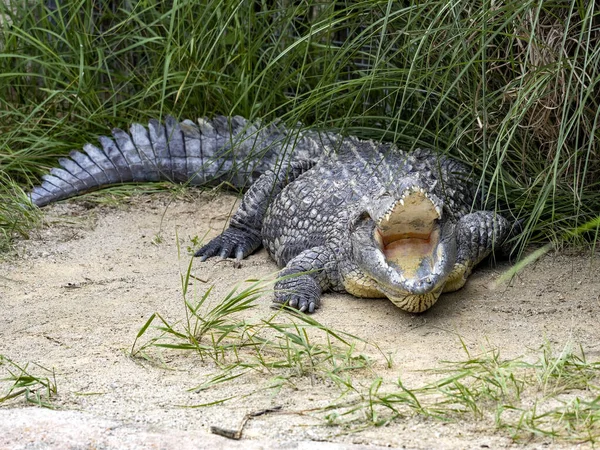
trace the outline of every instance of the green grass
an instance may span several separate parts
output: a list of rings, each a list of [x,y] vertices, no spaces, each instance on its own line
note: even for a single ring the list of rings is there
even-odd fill
[[[513,440],[527,442],[536,438],[550,438],[560,441],[587,442],[596,443],[600,438],[600,362],[587,362],[582,351],[574,351],[568,346],[556,355],[548,345],[537,351],[538,357],[534,362],[528,362],[531,356],[505,360],[501,358],[498,350],[493,349],[476,356],[467,352],[465,360],[445,363],[440,367],[424,371],[439,377],[421,386],[407,388],[399,378],[395,387],[389,383],[385,386],[381,378],[375,379],[369,388],[358,392],[351,398],[332,404],[323,412],[324,418],[332,424],[343,426],[356,430],[371,426],[384,426],[394,421],[417,415],[434,420],[446,422],[482,421],[488,425],[507,432]]]
[[[0,405],[4,404],[13,403],[23,399],[27,402],[43,407],[52,408],[51,400],[57,393],[57,388],[54,370],[49,370],[37,364],[32,364],[37,370],[33,371],[29,368],[30,364],[21,365],[3,355],[0,355],[0,398]],[[39,375],[40,372],[45,375]]]
[[[61,156],[115,127],[170,113],[182,118],[236,113],[251,119],[259,117],[334,129],[368,138],[391,140],[407,148],[429,146],[460,159],[472,167],[486,193],[476,207],[494,208],[525,219],[525,230],[518,243],[545,241],[574,243],[581,240],[567,232],[588,223],[595,224],[584,236],[593,241],[597,235],[600,206],[599,108],[597,92],[600,79],[599,10],[594,2],[537,2],[525,0],[458,2],[436,0],[425,2],[364,1],[345,3],[309,2],[290,3],[219,1],[129,2],[111,10],[107,3],[84,0],[63,3],[60,9],[51,13],[38,2],[31,6],[12,0],[0,7],[3,18],[0,33],[0,170],[4,178],[29,188]],[[19,209],[18,200],[6,207]]]
[[[356,351],[356,343],[362,340],[346,333],[329,329],[311,317],[285,307],[273,313],[271,317],[257,321],[249,321],[247,317],[249,310],[256,306],[256,301],[272,290],[273,281],[253,280],[232,290],[223,298],[215,302],[211,297],[212,286],[202,292],[189,290],[194,277],[192,273],[193,256],[185,271],[181,273],[182,294],[185,308],[185,320],[171,323],[158,312],[153,313],[139,331],[131,349],[132,357],[156,360],[148,351],[155,348],[195,352],[205,361],[213,363],[219,370],[192,390],[204,390],[221,383],[232,380],[252,371],[260,370],[271,376],[269,384],[258,389],[278,389],[287,384],[293,386],[296,378],[306,376],[343,382],[344,372],[366,369],[371,365],[369,359]],[[154,336],[146,337],[150,330],[155,330]]]
[[[30,229],[38,225],[40,221],[41,214],[39,209],[33,208],[24,190],[15,182],[7,176],[4,172],[0,171],[0,255],[8,250],[13,239],[18,236],[23,238],[27,238]]]

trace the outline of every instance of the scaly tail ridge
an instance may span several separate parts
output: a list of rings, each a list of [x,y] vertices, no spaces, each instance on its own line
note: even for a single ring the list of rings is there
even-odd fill
[[[337,135],[312,131],[289,130],[276,124],[261,128],[259,124],[250,122],[239,116],[230,118],[219,116],[210,121],[206,119],[199,119],[197,124],[187,119],[180,123],[169,115],[163,124],[156,120],[150,120],[147,128],[140,124],[133,124],[127,132],[118,128],[112,129],[112,137],[99,136],[100,147],[87,143],[81,151],[72,151],[68,158],[59,158],[59,168],[53,168],[49,174],[43,176],[41,185],[34,188],[30,194],[33,203],[40,206],[114,184],[133,182],[169,181],[194,185],[227,182],[237,188],[247,187],[259,176],[268,170],[284,166],[292,159],[313,160],[332,149],[338,139]]]

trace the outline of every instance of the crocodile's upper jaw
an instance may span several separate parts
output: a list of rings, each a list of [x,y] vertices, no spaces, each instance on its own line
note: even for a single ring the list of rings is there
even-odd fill
[[[399,199],[392,201],[384,213],[373,219],[369,215],[365,215],[351,234],[355,261],[366,278],[361,280],[361,284],[368,290],[375,290],[387,297],[400,308],[412,312],[422,312],[433,305],[441,293],[455,260],[454,224],[443,221],[441,201],[419,187],[411,187],[403,192]],[[353,292],[357,296],[354,285]]]

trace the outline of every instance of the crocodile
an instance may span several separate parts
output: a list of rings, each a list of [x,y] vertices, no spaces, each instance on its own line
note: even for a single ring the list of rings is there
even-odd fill
[[[147,127],[134,123],[128,131],[113,128],[111,137],[99,137],[100,147],[89,144],[59,160],[60,167],[53,168],[30,194],[31,202],[41,206],[111,184],[165,180],[193,185],[224,183],[246,191],[227,228],[195,253],[203,261],[213,257],[233,259],[236,265],[262,246],[282,269],[274,288],[274,303],[311,313],[320,307],[322,293],[329,291],[346,292],[358,297],[386,297],[403,310],[415,313],[424,311],[435,304],[441,293],[456,291],[464,285],[474,266],[496,250],[501,249],[512,235],[513,224],[494,211],[474,210],[476,186],[467,167],[451,158],[426,149],[405,152],[394,145],[298,127],[287,128],[277,123],[264,126],[237,116],[230,118],[219,116],[211,120],[181,121],[168,116],[164,123],[151,119]]]

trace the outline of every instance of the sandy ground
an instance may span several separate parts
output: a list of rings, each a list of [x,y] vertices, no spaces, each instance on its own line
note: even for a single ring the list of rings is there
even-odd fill
[[[329,383],[300,376],[293,387],[247,395],[276,375],[258,372],[199,392],[190,389],[206,381],[206,375],[218,371],[214,363],[190,352],[155,350],[154,357],[163,363],[131,358],[129,352],[138,331],[154,311],[173,321],[184,318],[180,274],[190,262],[185,250],[193,236],[216,236],[224,226],[237,198],[191,190],[185,198],[172,199],[168,194],[137,197],[119,206],[91,206],[82,200],[45,208],[45,226],[0,263],[0,353],[18,363],[36,363],[55,371],[59,394],[52,400],[56,411],[29,406],[21,399],[0,406],[0,448],[350,448],[368,446],[408,448],[572,448],[571,444],[540,438],[515,445],[507,432],[497,431],[490,420],[466,420],[450,423],[414,416],[381,427],[349,432],[345,427],[329,426],[319,417],[289,413],[323,406],[338,398],[340,390]],[[381,354],[362,348],[374,358],[374,370],[353,374],[355,386],[368,386],[377,373],[391,380],[401,375],[406,385],[420,384],[424,376],[419,370],[436,367],[444,360],[465,360],[461,340],[476,354],[482,346],[498,349],[505,359],[527,354],[548,342],[560,348],[567,343],[582,344],[589,360],[600,360],[600,317],[598,264],[588,256],[549,255],[528,268],[509,286],[493,289],[493,282],[506,266],[479,268],[460,292],[443,296],[434,308],[421,315],[403,313],[386,300],[357,299],[346,295],[325,295],[322,308],[313,317],[325,325],[367,339],[393,358],[393,368],[387,368]],[[213,284],[212,300],[221,298],[242,280],[271,275],[277,268],[263,250],[247,259],[240,270],[230,264],[193,261],[194,287],[200,294]],[[237,442],[209,433],[211,424],[235,429],[246,413],[279,405],[283,412],[254,418],[245,427],[243,440]],[[273,316],[268,295],[257,308],[248,312],[249,321]],[[180,407],[207,403],[229,397],[233,400],[213,406],[192,409]],[[176,235],[181,243],[182,255],[178,257]],[[0,394],[9,386],[0,381]]]

